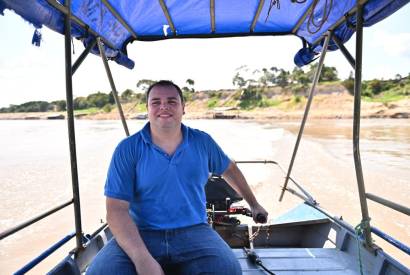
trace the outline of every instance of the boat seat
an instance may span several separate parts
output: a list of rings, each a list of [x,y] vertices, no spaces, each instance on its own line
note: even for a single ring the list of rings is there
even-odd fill
[[[76,263],[72,258],[71,255],[69,255],[62,261],[50,271],[46,274],[49,275],[81,275],[81,273]]]

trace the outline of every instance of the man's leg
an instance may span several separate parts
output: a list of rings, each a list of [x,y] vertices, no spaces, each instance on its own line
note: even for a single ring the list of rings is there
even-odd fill
[[[87,275],[119,274],[130,275],[136,275],[136,271],[134,265],[130,259],[122,249],[120,248],[115,239],[110,240],[96,256],[88,268],[86,272]]]
[[[216,274],[233,275],[242,274],[241,268],[238,261],[230,248],[214,230],[206,224],[202,224],[179,231],[174,237],[169,239],[169,246],[171,257],[173,262],[179,262],[180,266],[181,274],[187,274],[191,275],[198,274]]]

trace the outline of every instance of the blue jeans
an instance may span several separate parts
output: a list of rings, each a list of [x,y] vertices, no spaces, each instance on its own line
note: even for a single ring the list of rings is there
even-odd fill
[[[200,224],[189,227],[167,230],[139,230],[140,234],[147,248],[153,257],[159,262],[166,274],[179,274],[183,275],[206,274],[218,274],[231,275],[242,274],[241,268],[238,261],[230,248],[217,233],[208,224]],[[96,256],[87,271],[87,275],[108,274],[137,275],[134,265],[124,251],[120,248],[115,239],[112,239]]]

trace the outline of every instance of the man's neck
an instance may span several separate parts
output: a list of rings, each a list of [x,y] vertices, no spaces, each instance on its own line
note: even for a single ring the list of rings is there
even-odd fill
[[[174,145],[175,147],[181,143],[182,139],[182,133],[181,126],[176,128],[162,128],[158,129],[151,126],[150,129],[152,141],[155,144],[162,147],[164,145],[170,146]]]

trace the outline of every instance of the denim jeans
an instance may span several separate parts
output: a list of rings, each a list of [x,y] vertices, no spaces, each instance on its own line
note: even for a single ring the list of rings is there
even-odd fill
[[[235,256],[230,248],[217,233],[208,224],[200,224],[189,227],[167,230],[139,230],[140,234],[147,248],[153,257],[159,262],[166,274],[179,274],[183,275],[206,274],[216,274],[233,275],[242,274],[241,268]],[[112,239],[96,256],[87,271],[86,275],[109,274],[133,275],[137,274],[133,264],[124,251],[120,248],[115,239]]]

